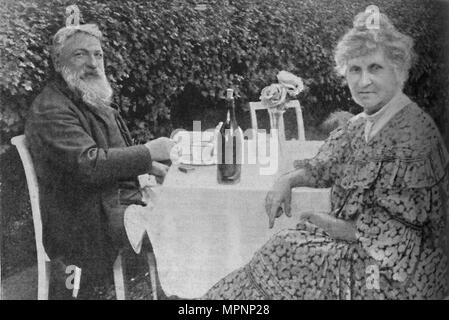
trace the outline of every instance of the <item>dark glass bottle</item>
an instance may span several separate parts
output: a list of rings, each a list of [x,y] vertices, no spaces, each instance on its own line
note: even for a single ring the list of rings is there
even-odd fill
[[[217,170],[217,179],[220,184],[232,184],[240,182],[242,160],[243,140],[243,134],[241,129],[238,125],[235,114],[235,106],[233,94],[233,89],[227,89],[226,94],[227,117],[220,130],[217,141],[217,153],[218,157]]]

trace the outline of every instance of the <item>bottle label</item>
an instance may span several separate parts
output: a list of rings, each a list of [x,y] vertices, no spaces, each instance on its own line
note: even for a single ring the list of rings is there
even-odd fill
[[[225,133],[225,137],[221,137],[221,142],[219,146],[218,155],[217,173],[219,182],[237,182],[240,178],[241,173],[242,153],[242,140],[238,134],[239,131],[232,132],[232,129],[227,129]]]

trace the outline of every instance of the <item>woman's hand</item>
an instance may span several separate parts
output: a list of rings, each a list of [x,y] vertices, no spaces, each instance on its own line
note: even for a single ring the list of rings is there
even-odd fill
[[[274,185],[272,189],[268,193],[265,200],[265,207],[269,220],[269,228],[272,228],[274,225],[274,220],[282,215],[283,210],[287,216],[291,218],[291,187],[290,180],[288,176],[282,176]],[[284,211],[282,208],[283,205]]]
[[[355,221],[349,220],[344,220],[333,216],[326,212],[304,212],[305,218],[301,218],[302,220],[306,220],[324,230],[328,235],[334,239],[339,240],[343,240],[351,242],[357,241],[356,231],[356,226]]]
[[[157,183],[162,184],[167,173],[169,168],[168,166],[158,162],[154,161],[153,160],[151,169],[149,173],[150,174],[155,176]]]

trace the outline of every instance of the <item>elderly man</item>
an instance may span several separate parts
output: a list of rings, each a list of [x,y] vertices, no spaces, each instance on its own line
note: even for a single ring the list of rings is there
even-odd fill
[[[51,282],[50,293],[61,294],[58,298],[69,296],[73,293],[65,288],[67,266],[74,265],[82,269],[80,293],[96,279],[103,279],[106,271],[110,271],[119,249],[129,246],[124,220],[124,213],[128,206],[133,204],[144,205],[137,177],[148,172],[162,179],[168,168],[157,161],[168,160],[173,141],[167,138],[160,138],[141,145],[134,145],[127,128],[116,107],[111,103],[112,91],[105,75],[101,39],[102,35],[95,24],[63,27],[56,34],[53,41],[52,59],[57,74],[55,78],[34,101],[25,131],[35,164],[40,186],[44,246],[52,262],[52,269],[57,270]],[[148,239],[143,243],[144,250],[151,250]]]

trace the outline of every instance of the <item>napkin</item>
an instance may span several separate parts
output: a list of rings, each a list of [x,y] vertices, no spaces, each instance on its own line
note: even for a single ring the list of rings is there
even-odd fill
[[[153,188],[157,187],[151,187],[152,184],[151,179],[146,181],[143,176],[141,180],[140,176],[139,178],[141,185],[141,189],[143,200],[146,204],[145,207],[135,204],[130,205],[125,209],[124,218],[124,224],[126,233],[131,246],[136,253],[139,254],[141,250],[142,244],[145,234],[148,234],[147,227],[150,222],[149,217],[154,206],[154,200],[157,196]],[[148,183],[148,184],[142,182],[144,181]]]
[[[145,234],[147,234],[147,230],[146,225],[148,222],[145,215],[148,215],[148,211],[143,209],[144,207],[134,204],[127,207],[125,211],[124,220],[125,229],[130,243],[134,251],[139,254],[141,250],[142,244]]]

